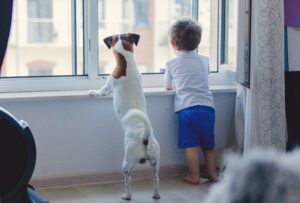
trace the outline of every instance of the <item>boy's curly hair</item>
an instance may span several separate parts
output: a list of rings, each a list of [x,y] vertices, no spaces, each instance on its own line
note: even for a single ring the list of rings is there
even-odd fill
[[[198,46],[199,45],[201,40],[202,30],[201,26],[193,20],[192,19],[184,18],[186,19],[177,20],[172,26],[169,31],[169,35],[171,39],[175,45],[178,51],[179,50],[195,50]]]

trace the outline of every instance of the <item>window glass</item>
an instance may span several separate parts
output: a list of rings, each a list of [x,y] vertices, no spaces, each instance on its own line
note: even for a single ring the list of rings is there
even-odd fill
[[[237,1],[235,0],[224,0],[223,4],[224,8],[223,7],[223,12],[225,12],[225,17],[223,20],[224,24],[223,29],[224,29],[223,33],[224,33],[223,39],[224,39],[222,43],[224,44],[223,47],[224,47],[222,51],[223,57],[222,64],[227,64],[232,67],[236,67],[236,60],[237,40],[236,42],[237,36],[236,37],[237,31]]]
[[[82,31],[83,26],[82,21],[82,1],[76,1],[76,9],[73,9],[71,5],[76,0],[15,0],[13,8],[13,16],[11,28],[11,32],[5,59],[2,68],[1,77],[7,77],[30,76],[47,76],[83,74],[83,41],[82,39],[83,35]],[[38,61],[45,62],[51,62],[52,67],[36,65],[33,67],[29,65]],[[75,16],[74,11],[77,10],[77,22],[72,24],[72,16]],[[78,43],[71,43],[75,38]],[[76,24],[77,31],[73,33]]]
[[[14,5],[13,18],[10,37],[7,51],[3,65],[1,77],[35,76],[39,76],[37,69],[43,69],[42,66],[35,66],[33,72],[32,67],[28,65],[37,61],[49,61],[55,65],[51,67],[51,71],[40,71],[42,76],[46,76],[85,75],[84,58],[83,37],[83,0],[15,0]],[[172,0],[168,1],[152,0],[98,0],[98,28],[99,33],[98,37],[99,45],[98,66],[99,74],[110,74],[115,65],[115,60],[111,51],[107,48],[103,42],[103,38],[115,34],[127,32],[138,33],[141,37],[138,45],[135,49],[135,58],[138,66],[143,73],[157,73],[164,68],[166,61],[176,56],[169,42],[168,31],[171,25],[178,19],[185,17],[192,17],[192,0]],[[210,49],[210,0],[199,0],[199,4],[198,11],[199,21],[203,28],[202,39],[198,50],[200,54],[209,56],[211,52]],[[235,37],[228,39],[228,44],[231,45]],[[228,56],[233,52],[228,50]],[[232,46],[228,46],[231,51]],[[234,6],[231,10],[236,9]]]
[[[51,42],[54,37],[55,39],[55,34],[53,28],[52,5],[52,1],[50,0],[45,0],[41,1],[37,0],[28,0],[27,13],[28,20],[27,25],[28,37],[28,41],[29,43],[40,42]]]
[[[199,0],[198,3],[198,19],[200,24],[202,28],[202,33],[201,40],[200,44],[198,48],[198,53],[202,55],[204,55],[210,57],[211,50],[210,49],[210,43],[211,37],[210,33],[211,23],[211,0]],[[210,71],[217,71],[217,66],[210,66]],[[211,61],[210,64],[213,64]]]
[[[53,63],[45,61],[41,61],[37,62],[34,62],[30,64],[28,64],[28,68],[29,76],[43,76],[52,75],[52,71],[54,66],[55,66],[55,63]]]
[[[99,0],[98,3],[98,16],[99,28],[104,28],[105,24],[105,0]]]
[[[147,28],[148,26],[148,22],[149,18],[148,14],[149,8],[149,0],[135,0],[133,1],[134,7],[133,6],[134,14],[134,27],[137,28]]]
[[[134,48],[136,64],[142,73],[158,73],[168,60],[175,56],[174,52],[169,42],[168,33],[169,28],[175,20],[184,17],[191,17],[191,0],[174,0],[170,1],[162,0],[104,0],[106,18],[101,22],[105,23],[105,26],[99,26],[99,74],[110,74],[115,66],[115,60],[111,50],[107,48],[103,42],[103,38],[116,34],[128,32],[136,33],[140,35],[140,40],[138,46]],[[103,0],[98,0],[98,4],[103,4]],[[100,15],[102,11],[98,11]],[[99,18],[99,22],[103,19]]]
[[[192,6],[191,4],[192,2],[188,0],[175,0],[175,7],[176,13],[175,15],[179,18],[189,16],[191,15],[191,6]]]
[[[83,15],[83,1],[85,0],[77,0],[76,3],[76,19],[75,23],[76,26],[75,31],[76,29],[76,34],[74,37],[76,36],[76,39],[73,41],[76,41],[76,44],[73,44],[73,50],[75,47],[76,51],[76,57],[75,61],[73,58],[73,63],[76,63],[72,65],[73,69],[73,75],[86,75],[86,67],[84,67],[84,47],[83,49],[84,43],[84,37],[83,32],[84,34],[83,28],[84,30]],[[58,1],[60,0],[56,0]]]

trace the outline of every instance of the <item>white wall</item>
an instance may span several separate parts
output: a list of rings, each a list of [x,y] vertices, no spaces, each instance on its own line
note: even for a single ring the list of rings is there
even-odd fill
[[[51,99],[42,98],[10,100],[0,100],[0,106],[8,110],[19,119],[25,120],[29,124],[35,138],[37,149],[37,161],[34,176],[43,176],[64,175],[68,174],[96,172],[108,170],[120,170],[123,156],[123,135],[122,130],[113,112],[112,98],[92,98],[85,96],[76,98],[71,97],[63,98],[54,97]],[[150,95],[146,97],[149,116],[153,126],[156,137],[161,146],[161,165],[172,165],[185,163],[184,150],[177,150],[177,115],[173,113],[173,95]],[[214,96],[216,108],[216,141],[218,150],[224,149],[233,120],[235,100],[235,92],[227,93],[215,92]]]

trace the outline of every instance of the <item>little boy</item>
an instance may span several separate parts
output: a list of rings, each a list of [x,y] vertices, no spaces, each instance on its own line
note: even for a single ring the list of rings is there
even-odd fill
[[[206,163],[206,174],[201,176],[209,179],[212,181],[216,181],[218,177],[216,171],[216,156],[214,134],[215,115],[213,98],[208,85],[209,63],[208,57],[200,55],[195,51],[201,40],[202,29],[197,23],[190,19],[183,19],[175,22],[169,31],[170,42],[177,56],[177,57],[171,60],[166,63],[165,82],[165,86],[167,90],[175,89],[175,112],[179,112],[179,124],[178,147],[185,149],[187,163],[190,175],[184,177],[184,181],[194,184],[199,184],[200,175],[199,170],[199,160],[198,147],[200,146],[204,155]]]

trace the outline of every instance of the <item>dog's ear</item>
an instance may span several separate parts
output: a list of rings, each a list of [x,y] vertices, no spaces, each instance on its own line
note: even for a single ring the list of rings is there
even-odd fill
[[[112,45],[112,42],[113,36],[109,36],[111,37],[108,37],[103,40],[107,47],[110,49]]]
[[[140,35],[132,33],[127,34],[129,35],[131,41],[137,46],[138,43],[140,38]]]

